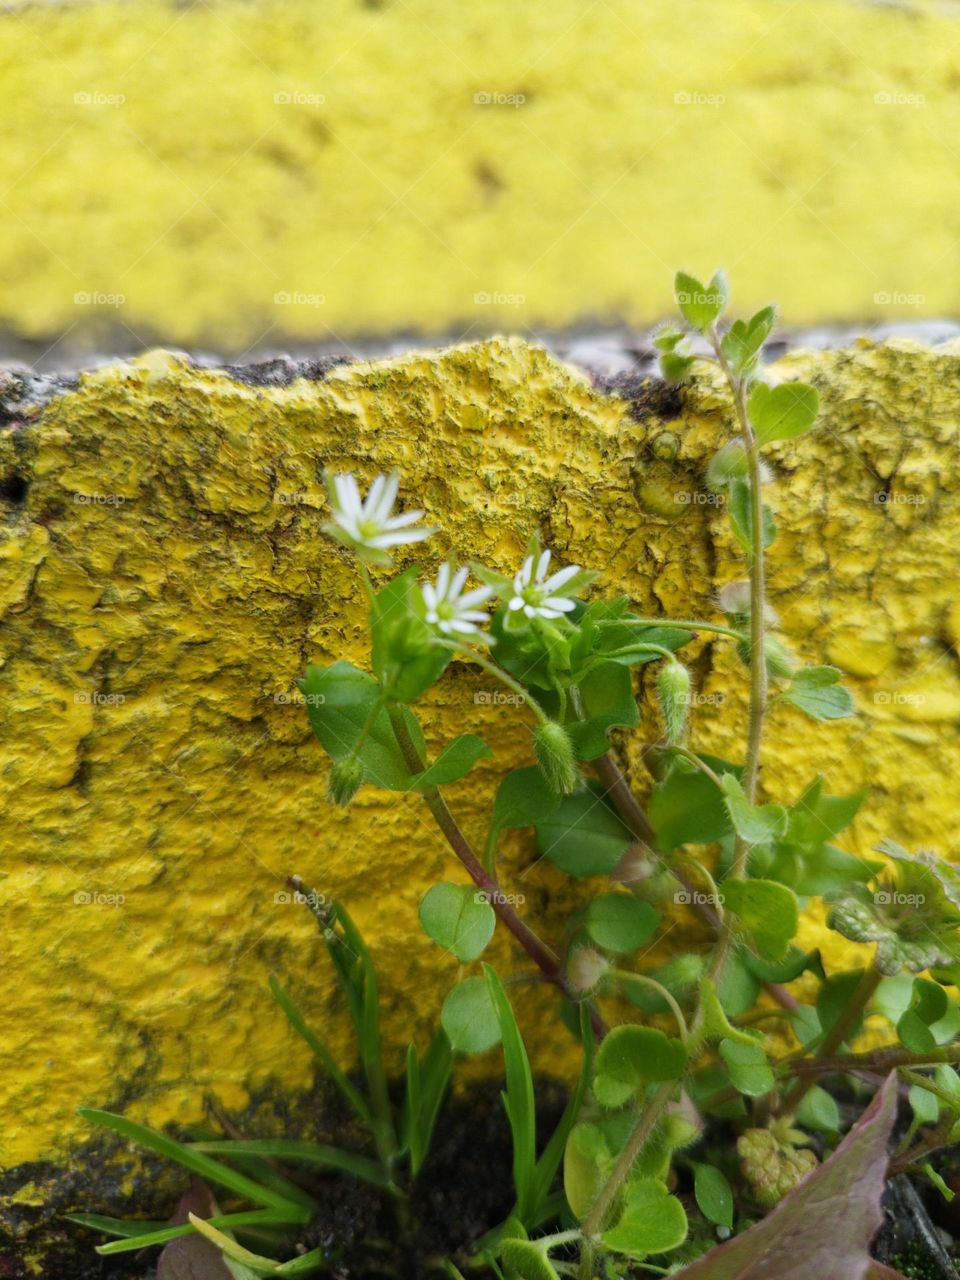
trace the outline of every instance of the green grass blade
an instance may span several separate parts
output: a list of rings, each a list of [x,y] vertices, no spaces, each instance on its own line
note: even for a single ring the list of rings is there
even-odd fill
[[[525,1046],[511,1006],[499,977],[489,965],[484,965],[484,972],[495,1006],[501,1031],[507,1087],[505,1102],[513,1139],[513,1172],[517,1201],[516,1214],[525,1224],[535,1209],[537,1193],[535,1173],[536,1159],[536,1126],[533,1081]]]
[[[202,1235],[216,1245],[227,1258],[233,1260],[257,1275],[283,1277],[311,1275],[329,1266],[323,1249],[317,1249],[284,1263],[252,1253],[212,1226],[209,1220],[205,1221],[191,1214],[190,1223]]]
[[[423,1060],[420,1073],[421,1080],[420,1140],[424,1160],[429,1151],[437,1118],[449,1084],[453,1063],[453,1054],[448,1037],[443,1030],[439,1030],[432,1041]]]
[[[408,1149],[411,1176],[415,1178],[422,1164],[423,1154],[421,1138],[421,1110],[422,1104],[419,1060],[415,1045],[411,1043],[408,1047],[406,1059],[406,1089],[401,1117],[401,1145]]]
[[[193,1233],[193,1227],[188,1224],[174,1226],[166,1225],[156,1230],[113,1241],[97,1247],[97,1254],[107,1256],[139,1250],[150,1246],[164,1244],[170,1241]],[[306,1220],[303,1215],[284,1214],[279,1210],[263,1210],[254,1210],[212,1217],[209,1221],[213,1226],[231,1228],[262,1225],[300,1225]]]
[[[270,987],[275,1000],[286,1016],[291,1025],[305,1041],[320,1061],[333,1082],[360,1118],[368,1128],[373,1126],[373,1118],[365,1100],[337,1065],[323,1043],[306,1023],[292,999],[274,976],[270,976]]]
[[[383,1189],[388,1186],[388,1179],[378,1162],[331,1146],[289,1139],[263,1139],[241,1140],[225,1139],[191,1144],[192,1150],[215,1155],[272,1157],[335,1169],[350,1173]]]
[[[154,1130],[115,1114],[81,1106],[77,1114],[92,1123],[100,1125],[156,1153],[172,1160],[208,1181],[224,1187],[258,1204],[288,1211],[303,1212],[302,1207],[294,1205],[286,1198],[240,1173]]]
[[[536,1194],[534,1214],[538,1214],[548,1198],[564,1155],[567,1139],[578,1117],[582,1102],[591,1079],[595,1044],[587,1006],[584,1002],[580,1007],[580,1028],[583,1056],[581,1071],[576,1087],[553,1134],[535,1166]]]
[[[283,1264],[275,1274],[280,1277],[298,1277],[312,1275],[328,1269],[329,1263],[321,1249],[315,1249],[310,1252]]]
[[[166,1229],[169,1224],[161,1221],[115,1219],[110,1217],[94,1214],[77,1213],[65,1215],[67,1220],[90,1229],[123,1238],[131,1238]]]

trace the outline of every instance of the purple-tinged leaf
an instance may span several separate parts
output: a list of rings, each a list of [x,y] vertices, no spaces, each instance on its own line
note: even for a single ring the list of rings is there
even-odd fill
[[[212,1243],[195,1233],[168,1242],[158,1259],[157,1280],[234,1280],[224,1261],[221,1253]],[[190,1212],[207,1219],[219,1213],[211,1188],[199,1178],[193,1178],[189,1190],[183,1195],[171,1220],[171,1226],[186,1225]]]
[[[896,1078],[892,1073],[833,1155],[803,1180],[767,1217],[737,1238],[710,1251],[690,1267],[679,1273],[676,1280],[822,1280],[826,1277],[841,1277],[845,1280],[903,1280],[898,1273],[870,1258],[869,1245],[884,1219],[881,1206],[888,1161],[887,1145],[896,1114]]]

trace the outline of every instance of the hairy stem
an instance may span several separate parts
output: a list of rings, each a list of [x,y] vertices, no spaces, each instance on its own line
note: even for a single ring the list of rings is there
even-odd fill
[[[424,787],[421,793],[443,835],[477,887],[484,891],[497,916],[536,964],[548,981],[559,988],[572,1000],[577,1001],[577,995],[570,989],[556,954],[522,919],[507,900],[495,876],[488,873],[468,842],[437,787]],[[421,773],[426,765],[410,734],[400,708],[394,704],[387,708],[393,732],[410,773]],[[596,1038],[602,1039],[604,1027],[594,1007],[589,1005],[591,1021]]]
[[[677,1082],[671,1081],[660,1085],[656,1092],[644,1108],[637,1124],[622,1151],[610,1176],[598,1195],[583,1225],[583,1234],[586,1240],[595,1243],[601,1234],[607,1215],[618,1192],[632,1170],[636,1161],[653,1132],[673,1094]]]
[[[831,1058],[852,1032],[883,976],[876,964],[872,963],[864,972],[858,985],[840,1016],[830,1029],[811,1059],[814,1063]],[[782,1110],[793,1112],[815,1083],[815,1076],[809,1073],[796,1080],[784,1099]]]

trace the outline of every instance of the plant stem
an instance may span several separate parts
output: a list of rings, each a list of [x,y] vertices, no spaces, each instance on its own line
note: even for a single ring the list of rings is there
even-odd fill
[[[592,762],[596,773],[612,803],[621,817],[637,838],[645,844],[652,845],[656,842],[656,834],[646,814],[634,796],[611,752],[607,752]]]
[[[638,1122],[622,1151],[610,1176],[598,1195],[582,1227],[584,1238],[591,1243],[596,1243],[602,1231],[606,1217],[617,1193],[628,1176],[647,1141],[653,1132],[676,1087],[676,1081],[662,1083],[642,1111]]]
[[[573,1001],[577,1002],[577,996],[569,987],[557,956],[521,918],[507,900],[496,878],[488,873],[465,837],[437,787],[423,787],[421,793],[437,824],[451,848],[465,868],[473,881],[486,895],[497,916],[536,964],[547,980],[558,987]],[[394,704],[387,709],[393,731],[407,766],[413,774],[421,772],[427,767],[410,735],[400,707]],[[590,1004],[591,1023],[597,1040],[602,1039],[604,1028],[596,1009]]]
[[[884,975],[873,961],[864,972],[858,985],[840,1016],[830,1029],[813,1056],[813,1062],[830,1058],[849,1036]],[[812,1074],[805,1078],[798,1079],[785,1097],[781,1111],[793,1112],[816,1082]]]
[[[641,618],[632,617],[616,620],[615,626],[627,626],[650,625],[676,628],[686,630],[705,631],[730,637],[742,642],[744,636],[740,631],[724,625],[695,620],[679,620],[668,618]]]
[[[686,1042],[688,1035],[688,1027],[681,1008],[672,993],[658,981],[647,975],[640,974],[617,968],[613,968],[608,971],[608,976],[617,979],[623,983],[632,983],[644,986],[656,992],[667,1004],[670,1008],[677,1025],[682,1040]]]
[[[519,697],[522,705],[529,705],[541,723],[546,723],[549,718],[537,701],[532,697],[527,689],[496,664],[472,648],[460,642],[439,641],[440,646],[456,653],[461,653],[502,683]]]

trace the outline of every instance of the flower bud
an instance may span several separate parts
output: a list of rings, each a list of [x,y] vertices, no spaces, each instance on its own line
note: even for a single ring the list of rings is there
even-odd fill
[[[764,639],[764,649],[767,672],[770,679],[787,679],[792,675],[797,665],[797,660],[787,647],[777,636],[767,635]],[[745,665],[750,666],[750,646],[746,641],[737,645],[738,654]]]
[[[579,995],[586,995],[593,991],[608,971],[610,964],[606,957],[592,947],[582,946],[573,951],[567,964],[567,976],[569,985],[573,992]]]
[[[661,665],[657,680],[657,691],[665,726],[667,741],[670,746],[677,746],[681,744],[685,735],[691,683],[688,669],[673,659]]]
[[[534,750],[542,772],[551,788],[559,794],[571,794],[576,787],[578,778],[573,744],[566,730],[556,721],[547,721],[539,725],[534,737]]]
[[[706,471],[707,485],[716,492],[721,490],[735,479],[745,478],[748,473],[748,462],[747,453],[743,440],[739,436],[722,446],[709,462]]]
[[[357,756],[352,755],[334,763],[329,776],[327,794],[328,800],[335,805],[348,806],[364,781],[364,766]]]

